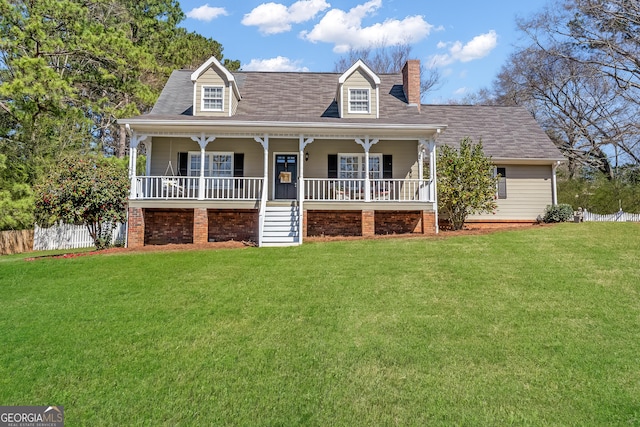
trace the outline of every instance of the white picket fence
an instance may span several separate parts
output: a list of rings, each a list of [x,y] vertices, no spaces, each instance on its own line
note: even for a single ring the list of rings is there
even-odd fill
[[[41,228],[36,224],[34,230],[34,240],[33,251],[66,249],[85,248],[94,246],[94,241],[90,236],[86,226],[80,225],[73,225],[60,223],[59,225],[48,228]],[[126,224],[117,224],[113,227],[112,234],[112,243],[124,243],[126,234]]]
[[[603,214],[605,215],[591,213],[585,210],[583,213],[583,221],[611,222],[640,222],[640,214],[626,213],[621,210],[613,214]]]

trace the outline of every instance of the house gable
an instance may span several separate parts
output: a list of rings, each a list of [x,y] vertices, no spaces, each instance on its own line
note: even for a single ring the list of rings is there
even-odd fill
[[[363,61],[359,60],[338,78],[338,86],[336,98],[340,117],[345,118],[361,118],[374,119],[379,117],[380,79]]]
[[[234,115],[241,97],[234,76],[214,57],[212,57],[190,75],[193,83],[193,115],[200,116],[208,116],[229,117]]]

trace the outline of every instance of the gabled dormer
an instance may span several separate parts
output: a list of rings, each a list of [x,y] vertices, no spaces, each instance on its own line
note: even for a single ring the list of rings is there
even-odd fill
[[[379,117],[379,93],[380,79],[362,60],[358,60],[344,73],[339,77],[337,94],[336,96],[339,112],[341,118],[362,118],[366,119]]]
[[[191,74],[191,80],[193,83],[193,115],[200,116],[232,116],[234,115],[241,97],[234,76],[214,57],[212,57]]]

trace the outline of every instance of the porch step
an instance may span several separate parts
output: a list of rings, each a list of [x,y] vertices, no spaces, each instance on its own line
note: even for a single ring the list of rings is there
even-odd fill
[[[262,246],[291,246],[299,244],[299,212],[297,207],[289,205],[285,206],[266,206],[262,240]]]

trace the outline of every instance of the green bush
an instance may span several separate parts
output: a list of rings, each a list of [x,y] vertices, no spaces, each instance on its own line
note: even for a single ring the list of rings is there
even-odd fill
[[[545,210],[543,221],[547,223],[567,222],[573,219],[574,212],[572,206],[568,204],[560,204],[556,205],[548,205]]]

